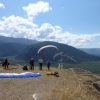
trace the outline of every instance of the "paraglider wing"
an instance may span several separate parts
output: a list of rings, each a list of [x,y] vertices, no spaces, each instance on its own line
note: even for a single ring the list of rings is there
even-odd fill
[[[77,61],[71,57],[66,54],[65,54],[62,52],[55,54],[53,58],[54,60],[57,56],[61,56],[61,59],[59,61],[63,62],[62,61],[62,57],[64,56],[73,61],[76,63],[77,63]]]
[[[68,58],[76,63],[77,63],[77,61],[71,57],[67,55],[65,56]]]
[[[52,47],[57,49],[58,51],[58,48],[56,46],[52,45],[48,45],[41,47],[38,51],[38,55],[40,52],[40,51],[46,48]]]
[[[54,59],[58,56],[60,55],[61,57],[63,54],[63,52],[61,52],[56,54],[55,54],[53,58]]]

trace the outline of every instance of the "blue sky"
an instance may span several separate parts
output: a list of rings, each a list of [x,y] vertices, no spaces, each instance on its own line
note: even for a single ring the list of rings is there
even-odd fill
[[[0,0],[0,35],[5,36],[13,37],[18,38],[26,38],[41,41],[53,41],[66,44],[78,48],[100,48],[100,0],[40,0],[8,0]]]

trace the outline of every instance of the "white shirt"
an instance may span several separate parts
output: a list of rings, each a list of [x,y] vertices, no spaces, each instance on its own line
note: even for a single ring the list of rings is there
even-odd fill
[[[44,61],[41,59],[39,59],[38,62],[41,63]]]

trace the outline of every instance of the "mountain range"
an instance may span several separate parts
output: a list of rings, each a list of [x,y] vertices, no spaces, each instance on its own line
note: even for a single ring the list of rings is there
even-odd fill
[[[27,61],[31,58],[34,58],[35,61],[38,61],[39,58],[41,58],[45,61],[49,60],[55,62],[63,60],[61,61],[71,63],[77,63],[87,61],[100,61],[100,57],[96,55],[99,55],[100,54],[95,55],[92,53],[94,53],[93,51],[89,53],[89,50],[88,52],[84,51],[87,49],[84,48],[80,49],[79,47],[79,49],[65,44],[54,42],[47,41],[43,42],[38,41],[34,40],[31,40],[23,38],[16,38],[0,36],[0,48],[1,46],[0,53],[0,57],[12,56],[16,56],[16,59]],[[59,49],[57,50],[54,48],[46,48],[42,50],[38,55],[37,51],[42,47],[48,45],[53,45],[57,47]],[[58,55],[54,60],[54,56],[57,55],[58,53]],[[90,51],[92,50],[90,49],[89,49]],[[95,48],[94,51],[96,50]],[[99,49],[98,52],[99,53]]]
[[[63,53],[62,58],[64,62],[76,63],[77,61],[77,63],[85,61],[96,61],[100,60],[100,57],[93,55],[87,53],[83,51],[68,45],[60,43],[55,42],[45,41],[46,42],[41,42],[34,44],[31,45],[26,48],[21,54],[17,56],[17,59],[22,59],[26,61],[33,57],[37,62],[38,60],[38,59],[42,57],[43,60],[45,61],[50,60],[56,62],[56,61],[60,61],[61,59],[61,55],[57,56],[54,60],[54,57],[56,54]],[[54,48],[46,48],[42,50],[38,55],[37,51],[40,50],[38,49],[44,46],[45,46],[48,45],[53,45],[57,47],[59,49],[57,50]]]
[[[100,48],[77,48],[87,53],[96,55],[100,56]]]
[[[10,37],[0,36],[0,43],[18,43],[30,45],[31,44],[38,43],[38,41],[34,40],[32,40],[24,38],[16,38]]]
[[[38,43],[38,41],[34,40],[32,40],[24,38],[16,38],[10,37],[0,36],[0,57],[12,56],[17,55],[21,52],[28,46],[32,44]]]

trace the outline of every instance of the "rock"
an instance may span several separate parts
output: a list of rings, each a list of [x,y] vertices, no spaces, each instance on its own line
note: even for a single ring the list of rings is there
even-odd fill
[[[90,80],[86,80],[88,81],[83,82],[83,84],[92,85],[94,83]]]
[[[93,85],[100,93],[100,81],[96,81],[98,82],[94,82]]]

